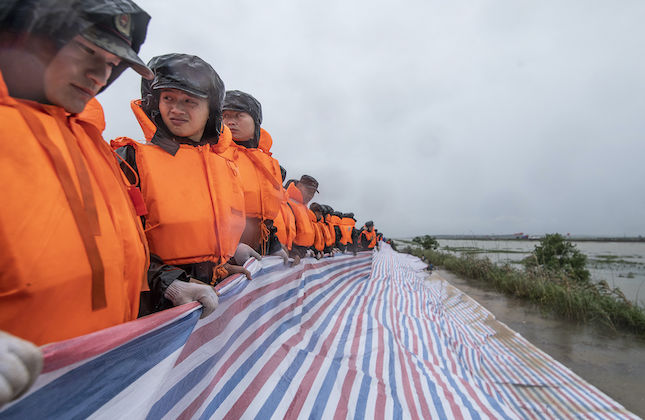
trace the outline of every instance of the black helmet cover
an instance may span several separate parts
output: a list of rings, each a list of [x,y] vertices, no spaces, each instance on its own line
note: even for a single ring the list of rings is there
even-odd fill
[[[255,129],[254,138],[252,139],[253,147],[257,147],[260,135],[260,128],[262,121],[262,108],[260,102],[251,95],[247,93],[237,90],[231,90],[226,92],[223,106],[223,110],[228,110],[246,112],[253,118],[255,125]]]
[[[114,68],[102,91],[113,82],[127,67],[131,67],[144,76],[151,76],[150,72],[137,55],[146,37],[150,16],[130,0],[7,0],[0,3],[0,26],[3,32],[26,38],[34,36],[51,41],[53,46],[52,57],[76,36],[81,35],[98,46],[120,57],[123,61]]]
[[[177,89],[197,97],[209,100],[209,117],[203,134],[202,139],[219,139],[222,120],[222,102],[224,98],[225,87],[223,82],[215,70],[206,62],[197,56],[175,53],[154,57],[148,64],[155,77],[151,80],[141,79],[141,90],[142,108],[146,114],[165,135],[173,137],[161,118],[159,110],[159,97],[162,89]]]

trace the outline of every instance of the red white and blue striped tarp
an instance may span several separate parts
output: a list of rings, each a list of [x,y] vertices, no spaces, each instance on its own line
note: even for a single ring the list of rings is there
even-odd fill
[[[288,418],[360,419],[439,418],[633,418],[637,417],[499,322],[480,305],[440,278],[429,281],[422,262],[411,256],[396,253],[384,244],[380,252],[338,256],[321,260],[307,259],[300,266],[286,268],[277,257],[247,263],[253,275],[251,282],[239,276],[219,286],[220,305],[211,316],[200,321],[198,304],[186,305],[82,337],[45,346],[45,369],[29,393],[0,411],[0,418],[17,419],[121,418],[125,419]]]

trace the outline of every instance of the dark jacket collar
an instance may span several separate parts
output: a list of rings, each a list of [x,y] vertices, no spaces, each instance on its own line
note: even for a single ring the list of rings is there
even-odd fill
[[[203,139],[199,142],[195,142],[187,138],[179,137],[170,137],[162,132],[162,130],[157,130],[157,131],[151,140],[151,143],[157,145],[165,151],[173,156],[175,156],[180,147],[180,144],[186,144],[192,146],[198,146],[212,144],[216,144],[218,141],[209,141],[209,139]]]

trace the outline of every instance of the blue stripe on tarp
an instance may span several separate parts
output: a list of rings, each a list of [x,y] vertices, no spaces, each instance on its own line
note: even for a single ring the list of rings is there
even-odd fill
[[[433,404],[440,418],[448,418],[443,406],[444,403],[441,399],[435,382],[428,373],[427,367],[419,360],[417,360],[417,365],[421,373],[425,376],[426,382],[430,391]],[[423,360],[429,361],[428,347],[426,342],[420,339],[424,337],[424,335],[420,321],[415,318],[414,321],[416,322],[418,330],[419,330],[420,346],[423,352]]]
[[[310,416],[317,416],[321,418],[329,399],[333,386],[336,381],[341,365],[338,361],[344,360],[345,348],[351,328],[355,320],[355,313],[361,302],[361,294],[365,292],[369,284],[369,275],[356,280],[363,283],[363,288],[356,297],[349,314],[344,321],[345,325],[340,339],[336,345],[336,353],[333,358],[330,366],[324,379],[320,390],[314,402]]]
[[[397,384],[395,373],[395,355],[393,337],[394,334],[387,322],[387,311],[392,302],[387,303],[387,297],[392,287],[391,282],[386,282],[387,285],[384,294],[386,302],[383,306],[382,313],[382,319],[384,331],[389,332],[386,339],[389,345],[388,347],[389,353],[383,353],[388,355],[389,361],[388,368],[390,389],[393,402],[393,418],[397,420],[402,419],[402,408],[397,391]]]
[[[227,382],[223,384],[219,392],[215,395],[199,419],[209,419],[219,406],[243,379],[269,348],[278,337],[285,331],[296,325],[300,324],[303,316],[313,309],[322,300],[335,289],[352,277],[366,269],[362,269],[356,272],[350,272],[338,278],[327,293],[318,292],[317,296],[306,305],[302,307],[302,311],[291,318],[282,322],[278,328],[266,339],[258,347],[239,367]],[[304,350],[299,350],[295,360],[287,370],[283,377],[290,378],[294,377],[304,362],[305,356],[310,355],[318,341],[322,332],[335,316],[338,308],[356,285],[350,285],[326,317],[320,326],[313,332],[309,342]],[[262,417],[262,413],[273,413],[285,394],[276,392],[277,387],[267,398],[256,418],[260,419],[269,417]]]
[[[468,395],[464,394],[454,379],[454,375],[447,366],[447,362],[444,362],[440,368],[440,369],[447,381],[453,391],[452,395],[455,397],[455,400],[459,399],[470,414],[471,418],[479,419],[480,417],[474,408]],[[447,360],[446,356],[443,353],[443,346],[437,346],[439,350],[439,360]],[[431,329],[437,340],[439,340],[435,329]],[[440,325],[445,327],[445,320],[442,319]],[[501,414],[504,414],[503,410]]]
[[[563,407],[576,406],[575,402],[584,408],[587,410],[587,415],[595,417],[599,420],[604,419],[599,414],[593,411],[591,406],[585,401],[570,394],[569,390],[566,388],[561,391],[567,394],[574,400],[574,402],[566,401],[560,396],[560,393],[553,393],[551,396],[557,399],[561,403]],[[506,366],[507,370],[512,370],[518,377],[522,377],[524,373],[512,363],[509,362]],[[544,396],[539,393],[535,393],[536,397],[541,401],[547,408],[551,403],[546,400]],[[513,357],[513,358],[517,364],[523,365],[524,363],[513,355],[507,355],[507,357]]]
[[[169,390],[153,405],[147,418],[152,419],[160,418],[173,408],[184,396],[186,392],[192,389],[210,372],[213,367],[229,349],[242,333],[266,313],[275,309],[282,303],[297,294],[302,286],[302,281],[299,284],[272,299],[251,312],[242,324],[230,337],[217,353],[203,362],[197,367],[189,372]],[[335,271],[339,271],[349,266],[366,261],[366,260],[358,260],[344,261],[340,264],[335,264],[331,265],[325,270],[319,273],[304,277],[312,281],[330,275]]]
[[[319,332],[324,330],[330,319],[330,315],[334,314],[334,310],[327,315],[319,328],[313,332],[309,342],[304,350],[298,350],[297,354],[285,373],[278,381],[278,385],[267,398],[255,417],[257,419],[262,419],[270,417],[286,394],[285,393],[294,377],[295,377],[306,358],[310,354],[318,340]],[[354,276],[358,273],[348,273],[342,280],[337,281],[332,289],[326,293],[320,293],[311,303],[307,308],[303,308],[302,314],[296,317],[300,318],[322,299],[343,283],[350,277]],[[333,308],[336,309],[345,300],[347,295],[357,286],[353,285],[348,287],[344,294]]]
[[[58,419],[85,419],[154,367],[183,346],[190,335],[202,311],[196,310],[166,326],[127,342],[81,365],[51,382],[1,413],[2,419],[33,419],[37,418]]]
[[[371,316],[375,301],[378,294],[378,289],[376,289],[371,298],[368,304],[367,315],[367,330],[365,342],[362,368],[363,376],[357,398],[357,402],[355,414],[355,418],[365,419],[366,409],[372,379],[369,375],[370,369],[370,364],[374,346],[373,343],[373,336],[372,332],[373,328],[373,316]],[[372,280],[380,282],[380,277],[378,280]]]
[[[219,300],[220,304],[225,302],[235,297],[249,286],[251,281],[258,281],[264,277],[269,275],[280,269],[284,269],[285,265],[281,263],[265,268],[263,267],[254,274],[252,276],[254,280],[249,280],[245,279],[224,293],[219,296]]]

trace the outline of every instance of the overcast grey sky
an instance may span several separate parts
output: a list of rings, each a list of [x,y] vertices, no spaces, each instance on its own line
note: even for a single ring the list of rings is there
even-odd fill
[[[360,223],[372,218],[379,229],[392,236],[450,233],[549,233],[632,235],[645,234],[645,141],[645,1],[552,0],[394,1],[256,1],[138,0],[138,4],[152,16],[147,39],[139,55],[146,61],[158,54],[177,52],[196,54],[212,64],[229,88],[251,92],[263,105],[264,127],[274,138],[273,154],[287,170],[289,179],[307,173],[319,179],[321,194],[314,199],[342,211],[354,211]],[[139,77],[130,70],[99,98],[105,108],[107,121],[106,140],[123,134],[140,140],[143,136],[129,108],[129,100],[139,97]]]

